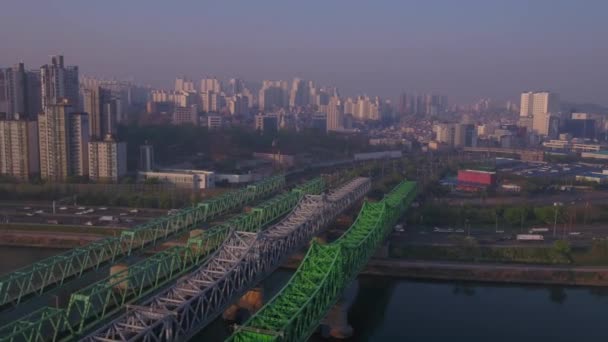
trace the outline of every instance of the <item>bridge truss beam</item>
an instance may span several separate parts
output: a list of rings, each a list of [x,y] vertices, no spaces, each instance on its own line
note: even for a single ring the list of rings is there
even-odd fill
[[[304,196],[292,213],[275,225],[264,231],[257,232],[232,230],[225,243],[198,269],[185,278],[180,279],[174,286],[145,302],[142,306],[130,307],[127,313],[87,337],[85,341],[175,341],[187,339],[212,321],[232,302],[271,272],[292,252],[298,249],[343,211],[362,197],[370,189],[370,181],[366,178],[358,178],[325,196]]]

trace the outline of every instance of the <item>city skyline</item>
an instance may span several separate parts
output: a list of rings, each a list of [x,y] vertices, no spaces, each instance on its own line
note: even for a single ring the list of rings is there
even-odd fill
[[[448,94],[454,103],[470,102],[474,99],[488,97],[499,100],[516,99],[523,90],[544,89],[563,94],[565,101],[608,104],[602,85],[607,76],[608,48],[594,43],[606,30],[601,18],[608,5],[599,1],[589,1],[582,6],[566,1],[518,1],[486,3],[481,1],[462,1],[457,5],[441,1],[426,4],[420,1],[367,3],[329,3],[285,4],[279,2],[205,5],[194,3],[177,6],[161,2],[145,7],[132,3],[117,3],[113,6],[81,4],[65,0],[65,6],[52,6],[39,1],[31,1],[45,10],[33,12],[27,10],[27,4],[14,2],[10,16],[0,14],[6,28],[0,34],[4,42],[0,65],[9,66],[23,60],[29,68],[37,68],[48,61],[47,55],[62,54],[81,67],[81,74],[121,79],[133,76],[139,83],[170,89],[175,78],[181,75],[196,78],[211,74],[223,79],[236,77],[249,81],[301,78],[338,87],[344,95],[351,96],[362,93],[396,99],[401,91]],[[53,25],[51,18],[68,21],[71,25]]]

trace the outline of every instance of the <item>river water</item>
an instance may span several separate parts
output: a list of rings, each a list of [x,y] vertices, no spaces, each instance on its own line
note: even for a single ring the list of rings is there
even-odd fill
[[[465,341],[469,342],[506,341],[530,342],[605,341],[608,333],[604,328],[607,320],[608,304],[608,289],[576,287],[500,285],[495,284],[418,281],[377,277],[359,277],[359,291],[349,312],[349,321],[356,333],[349,341],[422,341],[426,342]],[[50,249],[14,248],[0,247],[0,274],[60,251]],[[228,336],[229,330],[222,320],[217,320],[195,337],[193,341],[221,341]],[[288,271],[278,271],[266,280],[263,285],[265,298],[271,298],[282,287],[293,273]],[[316,335],[310,341],[327,341]]]

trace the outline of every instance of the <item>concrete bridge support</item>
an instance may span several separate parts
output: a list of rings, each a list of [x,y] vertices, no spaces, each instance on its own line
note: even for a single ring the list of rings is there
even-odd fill
[[[385,240],[378,248],[375,253],[374,258],[389,258],[389,254],[390,248],[389,249],[390,244],[388,240]]]
[[[224,320],[236,322],[241,323],[254,314],[262,307],[264,303],[263,298],[263,288],[259,287],[250,290],[241,297],[237,302],[233,304],[225,310],[222,316]]]
[[[329,310],[328,314],[321,323],[320,327],[322,336],[326,338],[345,339],[349,338],[353,335],[354,331],[353,327],[348,322],[348,311],[354,302],[359,290],[359,283],[356,278],[345,291],[342,296],[334,306]]]

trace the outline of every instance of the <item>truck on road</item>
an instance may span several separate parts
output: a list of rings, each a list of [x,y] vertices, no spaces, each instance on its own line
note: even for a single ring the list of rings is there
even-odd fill
[[[517,234],[516,239],[519,241],[544,241],[544,236],[539,234]]]

